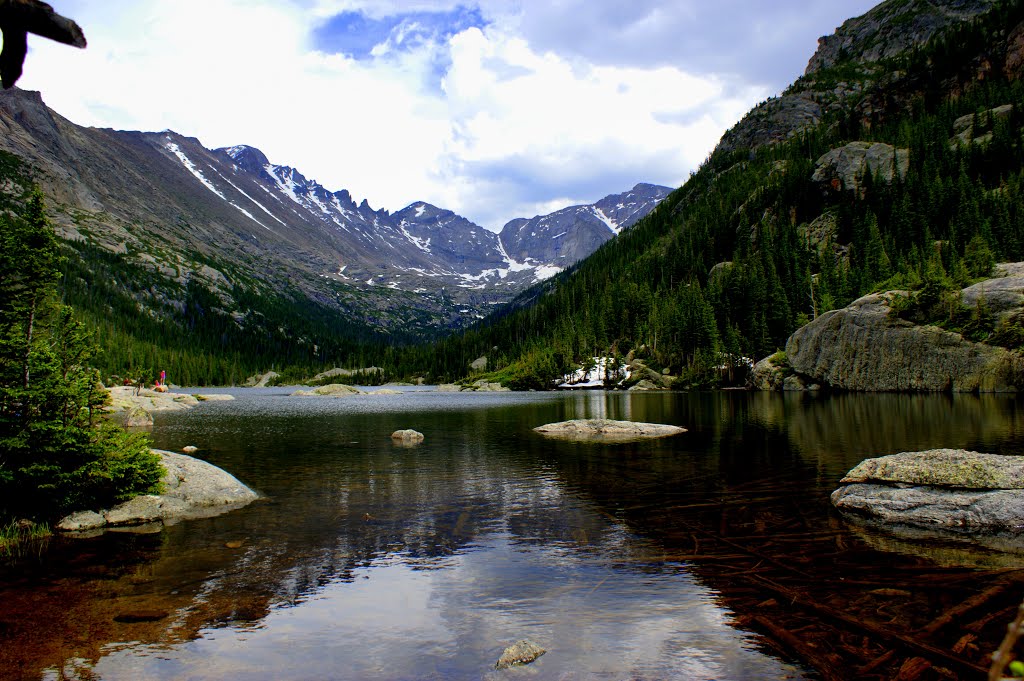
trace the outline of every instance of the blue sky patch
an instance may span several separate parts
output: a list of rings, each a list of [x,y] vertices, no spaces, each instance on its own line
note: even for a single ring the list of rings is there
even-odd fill
[[[345,54],[359,60],[369,57],[373,48],[391,39],[393,46],[399,49],[412,49],[430,40],[445,40],[462,31],[472,27],[483,28],[487,23],[478,9],[460,6],[448,12],[412,12],[372,19],[361,12],[347,11],[334,16],[316,30],[314,37],[316,48],[324,52]]]

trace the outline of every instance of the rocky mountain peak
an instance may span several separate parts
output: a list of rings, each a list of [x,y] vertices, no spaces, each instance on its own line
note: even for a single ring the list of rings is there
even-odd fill
[[[923,44],[947,26],[981,15],[992,9],[997,0],[887,0],[860,17],[848,20],[831,35],[820,38],[818,49],[809,61],[804,75],[810,75],[850,59],[861,62],[874,62],[895,56],[915,46]]]
[[[908,102],[920,91],[926,81],[910,82],[899,68],[889,68],[886,60],[897,58],[922,45],[948,28],[985,15],[997,5],[998,0],[887,0],[861,16],[848,20],[831,35],[822,38],[803,75],[780,96],[771,98],[755,107],[735,126],[724,134],[715,152],[728,152],[782,142],[802,131],[814,127],[830,112],[860,113],[865,124],[870,125],[897,101]]]
[[[247,172],[257,174],[261,173],[266,166],[270,165],[266,156],[257,148],[246,145],[239,145],[230,147],[218,149],[215,151],[224,153],[229,156],[238,167]]]

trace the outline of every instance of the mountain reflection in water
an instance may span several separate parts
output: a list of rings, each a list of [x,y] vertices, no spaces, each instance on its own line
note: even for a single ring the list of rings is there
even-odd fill
[[[527,669],[535,678],[684,679],[799,678],[814,674],[783,651],[768,648],[742,611],[745,586],[720,568],[722,556],[703,556],[717,537],[780,533],[793,517],[839,535],[853,561],[885,568],[921,560],[910,540],[894,553],[884,543],[865,543],[828,508],[828,494],[845,471],[867,456],[943,446],[1018,454],[1015,399],[961,396],[830,396],[703,393],[448,394],[429,392],[343,398],[290,398],[281,390],[238,390],[238,400],[159,417],[153,433],[156,446],[172,450],[195,443],[203,456],[267,495],[264,501],[217,518],[180,523],[154,535],[111,533],[94,540],[56,541],[41,558],[8,568],[0,585],[0,668],[28,678],[178,679],[285,678],[418,679],[505,678],[491,668],[505,646],[528,637],[550,651]],[[691,430],[678,437],[647,442],[587,444],[546,440],[530,430],[537,425],[572,418],[606,418],[676,424]],[[427,440],[416,448],[395,447],[388,436],[400,427],[420,430]],[[814,551],[794,542],[794,557]]]

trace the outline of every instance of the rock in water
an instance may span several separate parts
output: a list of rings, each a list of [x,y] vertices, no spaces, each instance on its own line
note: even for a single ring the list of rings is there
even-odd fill
[[[394,431],[391,436],[392,440],[407,444],[411,444],[423,442],[424,438],[423,434],[417,431],[409,429],[408,429]]]
[[[549,424],[534,428],[535,431],[546,436],[578,440],[624,440],[666,437],[686,432],[685,428],[670,425],[596,419],[582,419]]]
[[[182,519],[208,517],[244,506],[258,498],[257,494],[225,471],[201,460],[168,451],[154,450],[160,457],[165,470],[162,480],[164,493],[160,495],[141,495],[107,510],[79,512],[66,517],[57,526],[57,530],[79,532],[119,526],[135,526],[153,522],[172,524]]]
[[[940,449],[921,452],[910,452],[866,460],[851,470],[842,481],[848,484],[834,491],[830,499],[838,509],[868,516],[887,522],[928,527],[973,528],[1019,532],[1024,530],[1024,457],[994,455],[962,450]]]
[[[519,641],[505,649],[503,653],[495,665],[495,669],[505,669],[513,666],[529,664],[547,652],[545,649],[536,644],[531,641],[525,639]]]
[[[918,452],[909,452],[865,460],[848,472],[841,483],[884,482],[975,489],[1024,489],[1024,457],[996,455],[956,449],[936,449]]]
[[[919,326],[890,314],[894,298],[902,293],[892,291],[862,297],[845,308],[826,312],[795,332],[787,342],[786,353],[790,366],[798,373],[815,383],[837,389],[860,391],[898,391],[1013,392],[1021,385],[1024,369],[1020,355],[1004,348],[970,341],[958,334],[930,325]]]
[[[343,384],[330,384],[328,385],[320,386],[308,391],[306,390],[298,390],[292,393],[291,396],[316,396],[339,397],[362,394],[362,391],[354,387]]]

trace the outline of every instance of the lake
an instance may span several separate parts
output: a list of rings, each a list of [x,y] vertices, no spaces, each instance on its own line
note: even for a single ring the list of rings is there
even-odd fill
[[[173,451],[195,444],[197,455],[227,470],[266,497],[246,508],[211,519],[186,521],[149,534],[111,532],[94,539],[60,539],[0,572],[0,670],[4,678],[81,679],[720,679],[887,678],[908,665],[920,667],[919,678],[968,677],[998,641],[1024,590],[1018,578],[1024,555],[1013,538],[929,535],[846,520],[830,507],[828,496],[846,471],[866,457],[942,446],[1021,455],[1021,402],[1012,397],[734,393],[443,393],[407,387],[404,394],[314,398],[288,397],[289,389],[236,389],[233,402],[207,402],[187,412],[158,414],[152,433],[155,446]],[[646,442],[585,444],[546,439],[532,432],[534,426],[575,418],[607,418],[681,425],[687,434]],[[549,651],[529,666],[499,672],[492,668],[505,647],[526,637]],[[391,443],[390,432],[406,427],[425,433],[424,443],[408,449]]]

